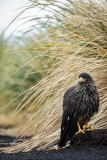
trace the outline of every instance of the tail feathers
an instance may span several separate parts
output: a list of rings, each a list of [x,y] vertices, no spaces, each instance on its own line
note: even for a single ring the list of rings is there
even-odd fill
[[[72,139],[77,130],[77,126],[76,123],[69,121],[66,126],[64,130],[62,126],[61,128],[61,132],[60,139],[58,145],[58,147],[64,147],[66,145],[67,141]]]
[[[65,128],[64,133],[62,130],[61,133],[60,139],[58,145],[60,147],[64,147],[65,146],[67,141],[68,141],[69,137],[69,125]],[[63,132],[63,133],[62,134],[62,132]]]

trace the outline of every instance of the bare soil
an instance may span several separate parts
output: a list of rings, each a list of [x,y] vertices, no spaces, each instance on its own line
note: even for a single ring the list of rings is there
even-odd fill
[[[8,154],[0,153],[0,160],[107,160],[107,130],[96,130],[94,131],[87,131],[86,134],[82,134],[82,133],[75,136],[73,140],[74,143],[72,147],[59,150],[40,150],[42,151],[33,150],[29,152],[23,152],[12,154]],[[13,142],[15,138],[15,137],[4,136],[0,136],[0,147],[4,147],[9,146],[9,143]]]

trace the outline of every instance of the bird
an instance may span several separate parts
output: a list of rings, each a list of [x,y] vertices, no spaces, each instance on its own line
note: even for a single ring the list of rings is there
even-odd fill
[[[74,145],[73,144],[73,139],[74,135],[83,132],[81,133],[85,133],[83,128],[85,125],[87,129],[88,127],[88,123],[93,115],[98,112],[99,106],[99,95],[96,87],[94,83],[93,79],[90,74],[83,72],[84,73],[80,73],[79,76],[78,81],[76,85],[74,85],[68,89],[67,90],[64,95],[63,100],[63,111],[62,116],[61,129],[59,141],[57,147],[58,145],[58,149],[61,148],[65,147],[67,142],[70,141],[70,146]]]

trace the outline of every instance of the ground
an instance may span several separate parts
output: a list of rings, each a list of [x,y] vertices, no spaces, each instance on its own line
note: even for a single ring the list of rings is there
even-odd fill
[[[33,150],[29,152],[25,153],[22,152],[14,154],[7,154],[1,153],[0,156],[0,160],[107,160],[107,130],[98,130],[100,131],[88,132],[87,132],[85,137],[83,134],[77,135],[74,138],[74,145],[70,148],[66,148],[59,150],[40,150],[42,151]],[[9,143],[13,141],[15,137],[4,136],[0,136],[0,147],[6,146],[10,144]]]

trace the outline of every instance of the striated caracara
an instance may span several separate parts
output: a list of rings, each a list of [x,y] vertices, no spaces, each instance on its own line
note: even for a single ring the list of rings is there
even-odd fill
[[[63,112],[62,119],[61,130],[60,139],[58,143],[58,148],[61,148],[65,146],[68,140],[70,140],[70,145],[72,145],[72,139],[75,133],[83,132],[84,134],[83,126],[86,125],[87,127],[87,124],[92,116],[94,115],[94,113],[98,112],[99,104],[99,98],[97,90],[93,80],[91,76],[87,73],[81,73],[79,76],[79,78],[78,83],[67,90],[64,95],[63,104]]]

